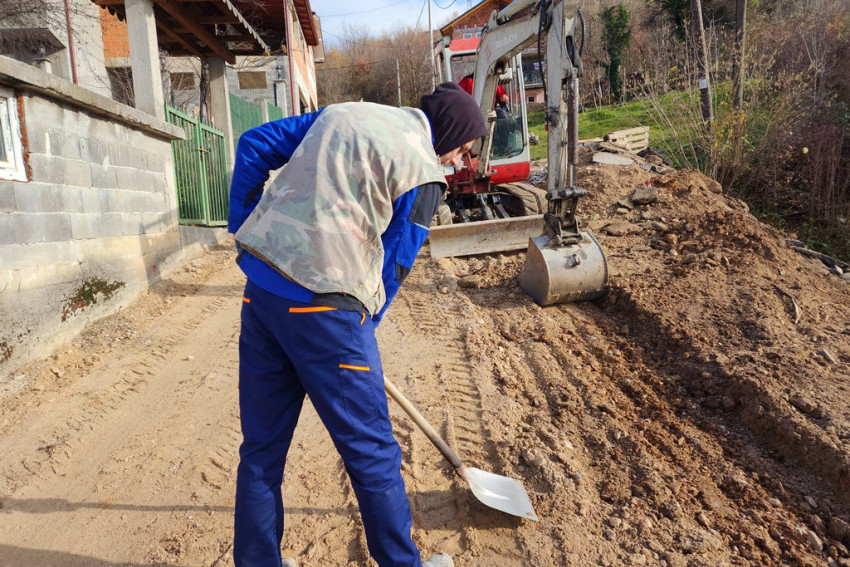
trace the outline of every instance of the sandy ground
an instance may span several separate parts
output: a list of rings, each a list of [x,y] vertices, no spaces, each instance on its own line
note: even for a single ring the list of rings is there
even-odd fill
[[[425,250],[379,331],[386,372],[471,466],[522,480],[541,521],[522,520],[483,507],[426,438],[397,407],[390,405],[414,519],[413,537],[425,554],[444,549],[462,566],[604,566],[623,565],[712,566],[850,566],[850,284],[820,262],[791,251],[782,234],[756,221],[743,205],[694,172],[674,172],[658,176],[636,166],[593,166],[585,153],[578,181],[592,193],[579,210],[606,250],[611,269],[610,291],[599,301],[539,308],[516,286],[523,254],[430,260]],[[93,325],[58,353],[21,369],[0,384],[0,567],[231,566],[231,524],[239,432],[236,400],[238,320],[244,280],[227,245],[213,250],[167,276],[130,307]],[[329,438],[308,403],[296,433],[283,491],[287,510],[284,552],[308,567],[370,565],[352,491]],[[657,201],[638,206],[630,196],[649,179],[659,189]]]

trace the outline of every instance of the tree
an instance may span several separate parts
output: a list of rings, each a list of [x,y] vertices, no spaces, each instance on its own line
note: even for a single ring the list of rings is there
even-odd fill
[[[691,6],[691,25],[693,32],[695,44],[694,47],[694,55],[699,73],[698,78],[701,97],[703,126],[710,129],[713,118],[709,55],[705,38],[705,31],[702,18],[701,0],[690,0]]]
[[[745,70],[746,28],[746,10],[747,0],[737,0],[736,34],[733,64],[733,101],[732,105],[734,109],[740,110],[743,97],[743,87]]]
[[[603,25],[602,41],[609,58],[607,66],[608,78],[612,97],[619,101],[621,97],[621,84],[620,71],[623,53],[629,48],[631,41],[630,14],[621,2],[615,6],[607,8],[600,13]]]
[[[678,41],[685,41],[687,34],[690,18],[691,9],[690,4],[690,0],[658,0],[661,9],[671,26]]]
[[[403,28],[390,35],[383,35],[376,38],[369,35],[368,28],[349,27],[344,28],[343,38],[339,46],[326,50],[326,64],[317,68],[317,86],[320,104],[324,105],[339,102],[362,100],[395,106],[398,102],[398,86],[400,82],[402,105],[418,107],[419,97],[431,90],[431,77],[427,33],[411,28]]]

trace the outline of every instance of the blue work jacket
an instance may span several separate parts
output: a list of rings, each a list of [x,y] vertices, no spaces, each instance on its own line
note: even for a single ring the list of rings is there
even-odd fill
[[[257,205],[271,172],[284,166],[322,110],[316,112],[270,122],[244,132],[239,139],[231,185],[228,231],[235,234]],[[416,257],[428,234],[430,223],[442,199],[443,185],[429,183],[406,192],[394,201],[392,220],[381,237],[384,250],[382,277],[386,298],[384,305],[372,318],[375,322],[379,322],[412,267]],[[337,307],[367,312],[357,300],[341,302],[324,294],[318,294],[290,280],[262,260],[246,251],[241,251],[237,262],[248,279],[265,290],[281,297],[305,303],[328,304]]]

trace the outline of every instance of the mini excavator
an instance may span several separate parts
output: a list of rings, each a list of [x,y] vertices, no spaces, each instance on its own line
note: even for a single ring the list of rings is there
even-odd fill
[[[473,72],[472,96],[476,98],[489,130],[464,157],[462,167],[447,174],[448,191],[429,234],[432,257],[460,256],[527,249],[526,262],[519,279],[520,285],[540,306],[599,298],[604,292],[608,277],[606,254],[590,232],[580,230],[575,214],[579,198],[587,194],[585,189],[575,186],[578,143],[579,78],[582,68],[575,36],[576,18],[565,18],[565,2],[556,0],[516,0],[499,11],[493,11],[479,38],[444,40],[437,48],[438,71],[443,81],[457,81]],[[543,85],[548,141],[548,183],[546,191],[526,182],[530,174],[526,98],[521,53],[537,44],[538,66],[531,74]],[[496,92],[500,83],[508,94],[509,105],[497,107]]]

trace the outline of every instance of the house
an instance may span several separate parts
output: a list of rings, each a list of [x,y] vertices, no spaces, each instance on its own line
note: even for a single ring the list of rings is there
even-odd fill
[[[439,29],[443,37],[448,37],[453,40],[458,39],[468,39],[479,37],[482,29],[487,23],[493,10],[498,11],[511,4],[512,0],[483,0],[473,7]]]
[[[316,108],[314,62],[321,48],[319,24],[307,0],[287,0],[265,8],[250,0],[197,0],[190,2],[167,0],[68,0],[63,4],[52,0],[0,3],[0,286],[0,382],[13,378],[17,366],[41,357],[77,334],[88,321],[113,313],[185,260],[225,236],[223,231],[181,225],[179,213],[186,196],[177,192],[177,170],[193,170],[179,159],[173,146],[189,146],[199,172],[210,164],[212,155],[195,140],[193,130],[166,121],[167,84],[184,87],[189,80],[178,66],[168,69],[169,60],[206,60],[204,89],[208,112],[218,128],[219,183],[227,184],[227,154],[232,161],[233,131],[231,123],[229,83],[251,93],[265,92],[270,101],[276,92],[290,113],[305,112]],[[247,71],[273,78],[263,91],[259,75],[229,79],[238,61],[261,61]],[[27,9],[11,18],[8,9],[20,6]],[[101,19],[103,11],[117,16]]]
[[[240,55],[236,52],[235,62],[224,69],[230,93],[250,102],[268,101],[282,110],[284,116],[295,115],[318,110],[315,64],[324,60],[319,17],[310,10],[309,0],[287,0],[280,3],[271,3],[260,6],[243,2],[244,7],[252,6],[251,12],[259,27],[284,30],[270,39],[268,54]],[[129,48],[127,28],[120,11],[112,8],[108,0],[93,0],[104,8],[100,14],[103,37],[105,64],[114,96],[119,100],[132,96],[132,88],[128,89],[130,73]],[[162,70],[167,102],[181,108],[197,110],[200,104],[201,91],[200,84],[204,74],[199,57],[175,56],[172,47],[161,42]],[[224,25],[228,21],[223,18],[218,21]]]
[[[456,51],[464,50],[466,45],[477,45],[474,39],[479,37],[483,28],[487,23],[493,10],[499,11],[511,4],[513,0],[484,0],[439,29],[443,38],[447,38],[453,42],[452,48]],[[544,98],[541,67],[538,62],[536,47],[524,50],[522,67],[525,90],[526,103],[544,103]]]

